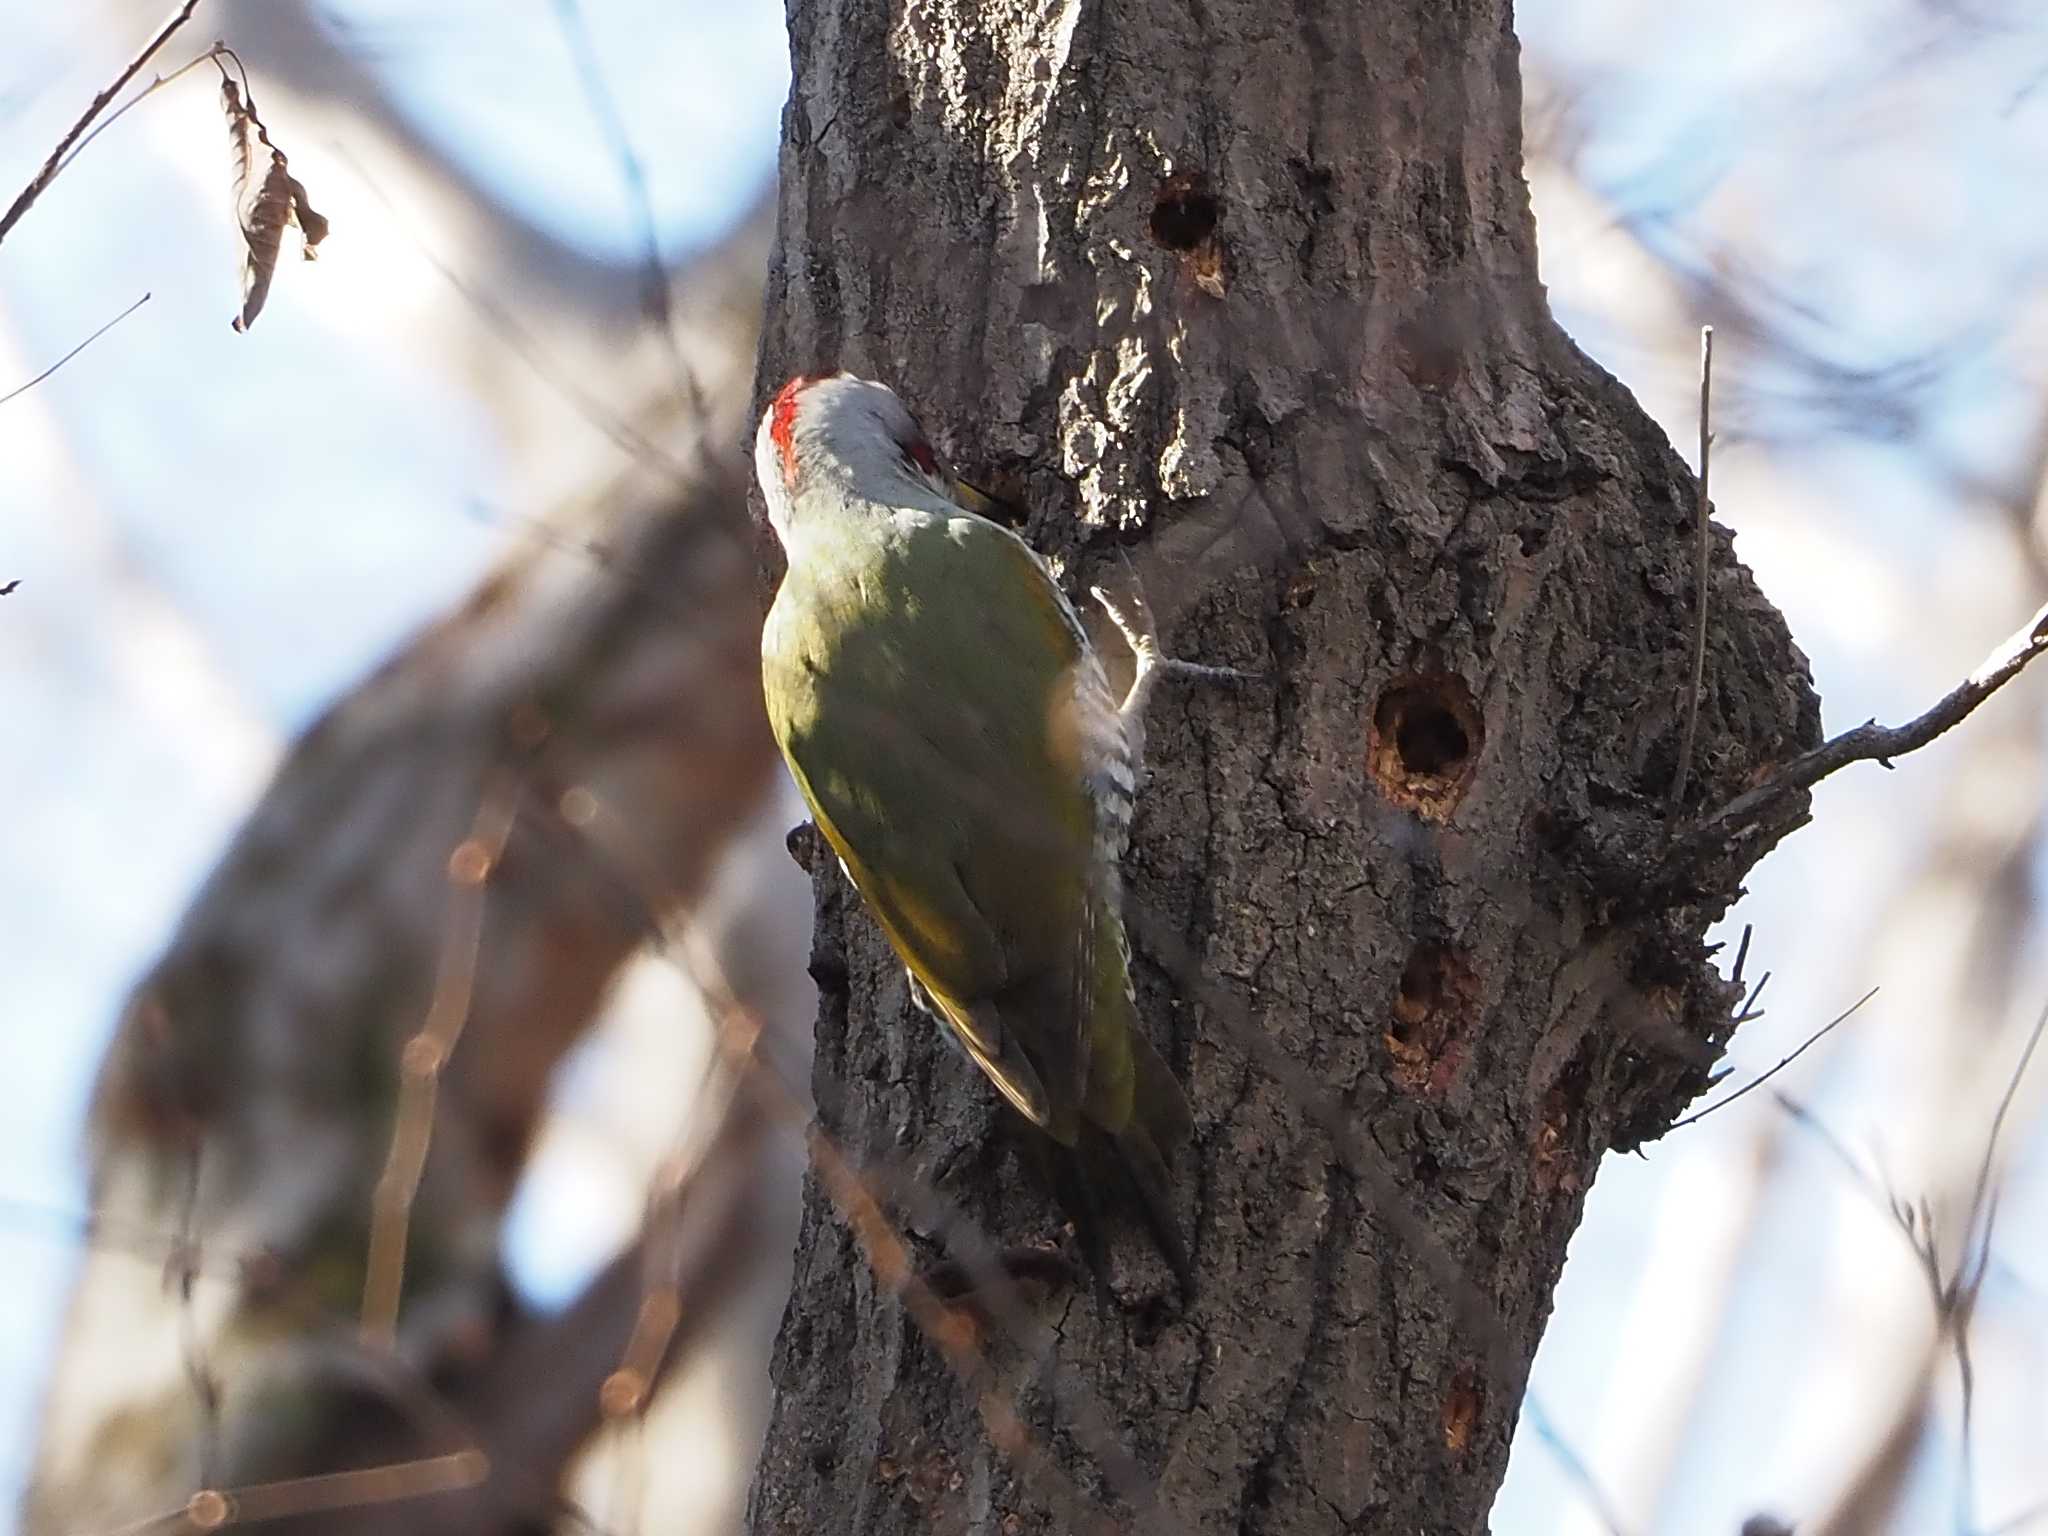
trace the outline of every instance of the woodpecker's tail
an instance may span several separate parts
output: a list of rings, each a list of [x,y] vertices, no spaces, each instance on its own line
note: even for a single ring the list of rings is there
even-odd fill
[[[1134,1080],[1129,1116],[1120,1129],[1082,1119],[1071,1154],[1054,1150],[1054,1192],[1073,1225],[1084,1258],[1097,1278],[1098,1289],[1106,1292],[1109,1229],[1118,1215],[1136,1215],[1175,1275],[1184,1302],[1192,1291],[1192,1265],[1176,1212],[1170,1168],[1173,1154],[1191,1138],[1192,1119],[1187,1100],[1169,1065],[1135,1026],[1130,1035]]]

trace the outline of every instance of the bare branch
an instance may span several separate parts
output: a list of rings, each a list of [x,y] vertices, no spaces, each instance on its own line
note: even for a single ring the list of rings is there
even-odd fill
[[[1735,798],[1673,843],[1661,863],[1664,871],[1679,871],[1732,844],[1771,817],[1791,797],[1854,762],[1875,760],[1889,767],[1893,759],[1922,748],[1967,718],[1976,708],[2015,677],[2048,646],[2048,605],[2041,607],[2024,626],[1998,645],[1961,683],[1925,713],[1900,727],[1882,727],[1871,721],[1840,734],[1780,768],[1767,782]]]
[[[486,886],[515,825],[518,785],[505,774],[485,792],[469,835],[449,853],[446,868],[450,900],[439,972],[424,1026],[407,1042],[400,1055],[401,1081],[389,1155],[374,1195],[362,1309],[362,1331],[366,1343],[393,1349],[403,1282],[409,1222],[432,1137],[436,1092],[441,1074],[468,1019],[480,955]]]
[[[1987,1197],[1993,1155],[2005,1115],[2048,1020],[2048,1009],[2043,1010],[2010,1080],[1991,1131],[1973,1195],[1963,1252],[1952,1276],[1944,1273],[1933,1206],[1924,1198],[1916,1205],[1894,1194],[1883,1201],[1916,1258],[1926,1280],[1939,1327],[1910,1390],[1899,1405],[1881,1443],[1823,1528],[1824,1536],[1878,1528],[1895,1507],[1929,1411],[1929,1396],[1939,1347],[1945,1339],[1956,1359],[1962,1402],[1961,1446],[1957,1498],[1957,1530],[1975,1530],[1972,1452],[1975,1376],[1968,1331],[1989,1261],[1989,1247],[1996,1217],[1996,1197]],[[1866,1191],[1877,1192],[1843,1153],[1844,1160]]]
[[[53,181],[63,165],[66,154],[112,100],[177,31],[190,20],[199,0],[185,0],[179,9],[112,82],[97,95],[52,151],[38,171],[0,219],[0,241],[6,236]]]
[[[1050,1491],[1065,1507],[1068,1528],[1077,1532],[1112,1531],[1116,1528],[1105,1514],[1088,1518],[1086,1496],[1038,1446],[1009,1396],[987,1368],[977,1326],[968,1310],[941,1299],[911,1263],[909,1251],[864,1180],[829,1135],[819,1129],[811,1133],[810,1146],[813,1166],[878,1280],[894,1293],[923,1333],[937,1347],[973,1398],[991,1440],[1022,1472],[1042,1475],[1041,1491]]]
[[[485,327],[580,416],[635,461],[660,470],[683,487],[695,486],[700,474],[692,465],[659,445],[573,379],[543,353],[538,339],[501,303],[466,281],[426,245],[367,169],[343,147],[335,146],[338,154],[391,216],[395,224],[413,247],[484,323]]]
[[[147,292],[118,314],[98,328],[38,374],[23,384],[0,396],[0,405],[4,405],[47,379],[109,331],[131,315],[151,298],[151,292]],[[12,591],[11,582],[5,591]]]
[[[1996,1148],[2011,1107],[2021,1082],[2048,1026],[2048,1006],[2044,1006],[2034,1024],[2020,1058],[2008,1082],[1995,1113],[1973,1189],[1971,1205],[1972,1221],[1985,1209]]]
[[[490,1473],[489,1460],[477,1450],[462,1451],[359,1469],[306,1476],[196,1493],[185,1516],[196,1530],[414,1499],[475,1486]],[[218,1501],[218,1514],[207,1501]]]
[[[1675,827],[1684,798],[1695,740],[1703,681],[1708,631],[1711,545],[1709,519],[1713,326],[1701,326],[1701,358],[1698,425],[1699,467],[1696,519],[1697,533],[1696,606],[1692,666],[1677,765],[1669,800],[1670,824]]]
[[[1627,1536],[1626,1529],[1615,1512],[1611,1502],[1578,1452],[1552,1422],[1534,1393],[1525,1395],[1522,1412],[1525,1420],[1543,1442],[1610,1536]]]
[[[1690,1125],[1727,1106],[1764,1084],[1795,1061],[1812,1046],[1857,1012],[1874,997],[1879,989],[1873,986],[1857,1000],[1811,1035],[1792,1052],[1764,1073],[1722,1098],[1696,1112],[1673,1122],[1666,1132]],[[1745,1008],[1741,1017],[1755,1017]]]
[[[203,64],[229,52],[222,43],[217,43],[168,74],[154,76],[149,84],[101,121],[65,155],[57,169],[60,174],[87,149],[93,141],[146,99]]]
[[[1836,1161],[1857,1188],[1861,1191],[1881,1210],[1887,1209],[1888,1203],[1885,1196],[1838,1135],[1802,1103],[1780,1090],[1771,1089],[1772,1098],[1793,1123],[1813,1137]]]
[[[1958,1261],[1958,1272],[1948,1288],[1944,1320],[1948,1327],[1959,1374],[1961,1405],[1958,1493],[1958,1526],[1966,1531],[1975,1527],[1974,1488],[1974,1413],[1975,1375],[1968,1334],[1988,1271],[1997,1215],[1997,1196],[1990,1186],[1997,1145],[2017,1091],[2048,1024],[2048,1006],[2044,1006],[2035,1022],[1995,1112],[1973,1188],[1967,1220],[1964,1251]]]
[[[804,1138],[822,1186],[854,1238],[876,1279],[898,1297],[914,1323],[946,1360],[982,1418],[991,1440],[1023,1471],[1042,1473],[1076,1531],[1115,1528],[1088,1510],[1086,1495],[1032,1437],[1016,1406],[1025,1387],[1049,1362],[1055,1339],[1030,1318],[1014,1265],[927,1181],[901,1167],[859,1166],[811,1116],[801,1097],[757,1050],[762,1027],[709,962],[672,943],[659,914],[668,908],[660,872],[637,855],[628,828],[601,800],[589,798],[574,826],[643,911],[654,950],[696,984],[719,1021],[719,1049],[755,1107]],[[1131,1456],[1093,1396],[1068,1390],[1054,1371],[1054,1392],[1075,1437],[1096,1460],[1113,1489],[1142,1521],[1156,1525],[1161,1513],[1156,1488]],[[917,1268],[908,1245],[884,1210],[883,1193],[912,1208],[920,1222],[943,1234],[951,1260],[936,1271]],[[1026,1352],[1026,1370],[1006,1374],[994,1368],[981,1337],[988,1322],[998,1323]],[[609,1391],[621,1377],[627,1390],[638,1385],[623,1368],[606,1384]]]

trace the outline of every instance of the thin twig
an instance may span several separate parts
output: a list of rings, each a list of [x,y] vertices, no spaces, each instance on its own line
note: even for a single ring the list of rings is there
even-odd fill
[[[1588,1465],[1550,1419],[1532,1390],[1524,1395],[1522,1411],[1525,1420],[1550,1451],[1570,1480],[1576,1484],[1582,1499],[1611,1536],[1627,1536],[1626,1529]]]
[[[704,415],[704,402],[698,380],[685,359],[675,330],[671,290],[671,275],[664,262],[646,174],[600,64],[587,23],[577,0],[555,0],[555,8],[566,44],[583,85],[585,95],[618,164],[627,197],[632,208],[642,255],[642,300],[649,319],[659,333],[668,354],[679,395],[693,416]]]
[[[95,139],[110,128],[131,110],[159,90],[169,85],[199,66],[222,55],[232,53],[223,43],[216,43],[167,75],[156,75],[149,84],[100,122],[64,156],[57,168],[59,174],[79,158]]]
[[[348,1380],[366,1388],[404,1419],[423,1445],[452,1446],[436,1453],[467,1452],[482,1458],[489,1456],[486,1445],[515,1446],[523,1444],[516,1429],[508,1433],[502,1417],[487,1411],[488,1421],[450,1399],[445,1386],[429,1374],[432,1367],[410,1361],[401,1354],[364,1345],[356,1317],[339,1313],[318,1295],[308,1291],[294,1309],[301,1344],[324,1370],[348,1373]],[[501,1454],[487,1465],[496,1507],[513,1515],[563,1516],[585,1529],[609,1536],[604,1527],[569,1506],[548,1469],[521,1455]],[[471,1401],[497,1410],[489,1387],[472,1380],[465,1393]],[[574,1314],[588,1300],[589,1293],[551,1326],[574,1326]],[[520,1334],[506,1339],[494,1366],[503,1364],[506,1352],[519,1347]],[[530,1396],[515,1385],[502,1396],[507,1402]],[[380,1463],[382,1469],[410,1466],[411,1462]]]
[[[407,241],[484,323],[486,328],[579,415],[629,457],[652,466],[688,489],[700,479],[693,465],[676,457],[563,372],[544,352],[538,340],[504,305],[470,284],[428,247],[366,168],[343,145],[335,144],[332,148],[390,215]]]
[[[1781,767],[1767,782],[1735,798],[1675,841],[1660,862],[1663,872],[1683,871],[1713,851],[1734,841],[1778,809],[1785,800],[1854,762],[1875,760],[1889,767],[1892,760],[1922,748],[1967,718],[1975,709],[2015,677],[2048,646],[2048,605],[2044,605],[2019,629],[1999,644],[1964,680],[1921,716],[1898,727],[1880,727],[1874,720],[1844,732]]]
[[[1997,1198],[1990,1185],[1996,1150],[2008,1114],[2048,1023],[2048,1005],[2037,1016],[2025,1046],[2002,1095],[1989,1132],[1973,1188],[1965,1233],[1966,1240],[1948,1309],[1953,1348],[1958,1369],[1961,1397],[1958,1498],[1958,1523],[1963,1530],[1974,1529],[1974,1367],[1969,1345],[1969,1331],[1988,1271],[1997,1215]]]
[[[1677,765],[1669,800],[1667,825],[1675,829],[1686,791],[1703,685],[1708,630],[1711,544],[1709,518],[1713,326],[1701,327],[1701,357],[1698,423],[1699,467],[1696,517],[1697,529],[1696,603],[1691,673]]]
[[[755,1106],[804,1139],[822,1183],[879,1282],[897,1296],[916,1325],[942,1354],[973,1401],[991,1440],[1025,1474],[1037,1472],[1075,1532],[1116,1529],[1037,1444],[1015,1405],[1028,1383],[1022,1373],[1005,1374],[992,1367],[982,1346],[979,1313],[1001,1324],[1042,1369],[1055,1341],[1029,1318],[1020,1287],[989,1243],[926,1182],[902,1170],[887,1170],[897,1201],[917,1206],[919,1219],[946,1234],[947,1250],[972,1279],[977,1307],[946,1297],[913,1265],[909,1248],[885,1213],[876,1169],[856,1166],[757,1047],[763,1028],[708,960],[673,942],[659,915],[666,907],[662,875],[636,853],[627,828],[594,795],[573,827],[617,881],[624,896],[641,907],[653,950],[689,978],[705,997],[718,1026],[719,1053],[729,1071],[742,1074]],[[1142,1523],[1160,1514],[1156,1489],[1127,1451],[1092,1395],[1058,1390],[1055,1399],[1072,1414],[1071,1432]]]
[[[1810,1036],[1791,1053],[1765,1072],[1722,1098],[1692,1114],[1673,1122],[1666,1132],[1690,1125],[1727,1106],[1764,1084],[1794,1062],[1811,1047],[1858,1011],[1876,995],[1879,989],[1874,986],[1846,1009],[1839,1013]],[[1755,1017],[1746,1010],[1744,1016]]]
[[[2048,1026],[2048,1006],[2044,1006],[2033,1026],[2020,1058],[2007,1084],[1995,1114],[1974,1185],[1971,1204],[1973,1223],[1976,1216],[1984,1207],[1989,1191],[1990,1179],[1998,1141],[2021,1082]]]
[[[435,989],[424,1024],[401,1051],[401,1079],[389,1156],[375,1191],[365,1270],[361,1325],[365,1344],[390,1350],[395,1344],[411,1213],[431,1143],[438,1082],[468,1019],[480,955],[486,885],[503,853],[517,815],[517,784],[507,773],[486,788],[468,836],[451,851],[446,865],[449,896],[447,927]]]
[[[1846,1145],[1813,1111],[1781,1090],[1773,1088],[1771,1098],[1796,1126],[1806,1131],[1830,1153],[1860,1191],[1881,1211],[1887,1209],[1886,1197]]]
[[[36,174],[0,218],[0,241],[6,236],[53,181],[62,167],[66,153],[111,101],[178,30],[188,22],[199,0],[185,0],[180,8],[110,84],[97,95],[48,156]]]
[[[358,1508],[462,1490],[481,1484],[491,1472],[490,1461],[481,1450],[470,1449],[347,1471],[324,1473],[195,1493],[185,1515],[194,1530],[203,1531],[230,1525],[247,1524],[312,1513]]]
[[[1974,1531],[1974,1403],[1976,1376],[1968,1336],[1990,1263],[1998,1203],[1990,1182],[1996,1149],[2007,1114],[2048,1023],[2048,1006],[2044,1006],[2010,1077],[1988,1136],[1972,1192],[1961,1248],[1952,1273],[1945,1268],[1940,1251],[1940,1232],[1932,1203],[1923,1196],[1916,1204],[1893,1192],[1881,1196],[1837,1143],[1829,1142],[1860,1183],[1888,1213],[1906,1241],[1925,1279],[1938,1327],[1936,1345],[1945,1340],[1956,1361],[1961,1399],[1961,1416],[1956,1518],[1958,1531]],[[1801,1120],[1819,1130],[1817,1123],[1801,1112]],[[1842,1527],[1862,1530],[1868,1523]]]
[[[106,322],[41,372],[23,384],[0,396],[0,406],[5,404],[43,382],[101,337],[131,315],[151,298],[151,293],[146,291],[143,295],[114,317]]]
[[[1730,973],[1730,981],[1737,988],[1743,988],[1746,965],[1753,937],[1753,924],[1746,923],[1743,929],[1733,966]],[[1761,990],[1762,983],[1759,982],[1757,991]]]
[[[1036,1472],[1046,1479],[1039,1490],[1054,1493],[1069,1531],[1115,1530],[1108,1517],[1090,1511],[1087,1496],[1044,1455],[1012,1401],[987,1367],[976,1326],[966,1310],[951,1305],[937,1296],[911,1263],[910,1252],[858,1171],[827,1132],[814,1128],[809,1141],[812,1164],[879,1282],[894,1293],[920,1329],[939,1350],[974,1400],[991,1441],[1027,1477]]]
[[[949,1266],[966,1281],[966,1302],[934,1280],[935,1270],[922,1271],[918,1280],[938,1301],[999,1327],[1019,1348],[1023,1358],[1009,1373],[991,1372],[985,1391],[1001,1403],[1017,1401],[1032,1383],[1049,1380],[1055,1406],[1069,1417],[1071,1437],[1094,1459],[1113,1490],[1146,1529],[1160,1529],[1163,1517],[1156,1485],[1124,1445],[1098,1399],[1068,1374],[1052,1368],[1061,1335],[1032,1316],[1014,1267],[1015,1250],[1008,1256],[929,1180],[907,1166],[871,1151],[854,1173],[879,1209],[884,1199],[904,1211],[917,1228],[934,1234],[945,1248]],[[825,1134],[771,1061],[752,1049],[760,1028],[754,1023],[735,1065],[748,1069],[761,1101],[779,1120],[807,1140]],[[715,1011],[722,1020],[748,1018],[721,976],[700,974],[712,962],[685,958],[679,963],[707,998],[719,1000]],[[730,1024],[721,1026],[721,1041],[733,1032]],[[1079,1500],[1079,1491],[1068,1487],[1068,1497]]]
[[[715,1049],[707,1059],[686,1119],[685,1143],[694,1137],[698,1147],[679,1146],[661,1162],[650,1184],[642,1224],[642,1293],[632,1328],[615,1367],[600,1386],[599,1411],[616,1436],[610,1520],[613,1528],[629,1533],[638,1531],[646,1500],[646,1417],[676,1336],[686,1299],[703,1307],[706,1298],[685,1296],[683,1221],[692,1183],[728,1140],[729,1118],[742,1112],[737,1074],[724,1072],[723,1094],[717,1094],[726,1053],[751,1054],[758,1029],[749,1017],[735,1023],[718,1014]]]
[[[204,1486],[195,1491],[181,1507],[155,1514],[97,1536],[139,1536],[151,1532],[203,1533],[291,1516],[372,1506],[476,1487],[492,1473],[491,1462],[480,1449],[469,1449],[364,1468],[227,1487]]]

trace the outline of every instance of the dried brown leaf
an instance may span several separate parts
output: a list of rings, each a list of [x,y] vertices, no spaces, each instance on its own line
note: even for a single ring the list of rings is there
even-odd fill
[[[317,259],[316,248],[329,232],[329,221],[311,207],[304,184],[295,178],[289,178],[288,182],[292,203],[294,221],[303,233],[303,257],[307,260]]]
[[[246,189],[253,174],[258,131],[253,114],[245,104],[238,85],[232,77],[223,73],[221,90],[224,110],[227,117],[230,140],[231,169],[238,214],[245,199]]]
[[[303,184],[289,173],[287,156],[272,142],[250,99],[245,99],[235,79],[224,75],[222,85],[223,108],[228,118],[237,219],[246,246],[242,277],[243,304],[232,325],[237,332],[246,332],[265,306],[287,227],[301,230],[303,256],[314,259],[317,245],[328,233],[329,221],[312,208]]]

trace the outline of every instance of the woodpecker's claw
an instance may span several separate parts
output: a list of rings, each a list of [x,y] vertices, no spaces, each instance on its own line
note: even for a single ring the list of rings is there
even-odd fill
[[[1174,657],[1160,657],[1157,664],[1162,670],[1178,675],[1204,681],[1240,683],[1264,682],[1266,674],[1231,667],[1193,662]]]
[[[1174,675],[1202,681],[1242,683],[1260,681],[1260,675],[1229,667],[1198,663],[1164,654],[1160,647],[1153,615],[1133,572],[1132,592],[1120,602],[1099,585],[1089,590],[1122,634],[1135,659],[1133,681],[1119,712],[1128,718],[1144,708],[1159,675]]]
[[[1119,629],[1141,667],[1148,667],[1161,661],[1153,616],[1141,592],[1135,591],[1123,605],[1100,585],[1090,588],[1093,597]]]

